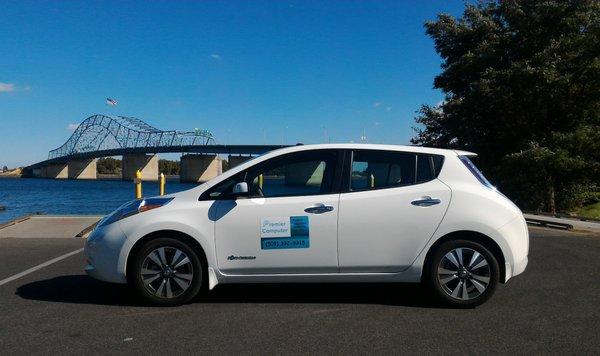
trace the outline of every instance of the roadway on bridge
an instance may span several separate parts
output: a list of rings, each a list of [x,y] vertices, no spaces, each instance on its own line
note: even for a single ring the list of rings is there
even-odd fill
[[[139,305],[127,288],[94,281],[83,274],[84,254],[78,253],[0,286],[0,344],[5,354],[60,353],[76,354],[129,352],[172,353],[321,353],[349,354],[394,353],[544,353],[599,354],[600,304],[600,237],[557,230],[531,228],[530,264],[525,274],[499,287],[495,296],[486,304],[474,310],[448,310],[432,302],[417,285],[270,285],[220,286],[208,295],[208,300],[176,308],[158,308]],[[81,249],[84,241],[79,238],[1,238],[0,243],[0,280],[48,260]]]

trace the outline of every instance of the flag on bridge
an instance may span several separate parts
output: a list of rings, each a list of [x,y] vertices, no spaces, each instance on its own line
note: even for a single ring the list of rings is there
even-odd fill
[[[109,98],[106,99],[106,104],[112,106],[116,106],[118,104],[117,100]]]

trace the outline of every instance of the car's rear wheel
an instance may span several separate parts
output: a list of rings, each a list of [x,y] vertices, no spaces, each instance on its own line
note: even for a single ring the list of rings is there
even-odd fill
[[[131,273],[128,278],[130,283],[143,298],[153,304],[165,306],[181,305],[193,299],[201,289],[204,278],[204,267],[196,252],[188,245],[178,240],[170,238],[158,238],[146,242],[135,255],[131,267]]]
[[[483,303],[493,295],[499,280],[499,268],[497,260],[491,252],[481,244],[466,240],[453,240],[441,244],[434,252],[430,259],[425,272],[426,281],[438,298],[443,302],[451,306],[467,308],[477,306]]]

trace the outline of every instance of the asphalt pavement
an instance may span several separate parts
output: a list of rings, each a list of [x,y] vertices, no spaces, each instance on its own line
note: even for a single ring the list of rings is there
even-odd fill
[[[407,284],[317,284],[219,286],[202,300],[177,308],[160,308],[141,305],[126,287],[96,281],[83,274],[84,256],[80,252],[22,277],[0,285],[0,348],[3,354],[97,354],[118,353],[177,354],[181,353],[222,354],[322,354],[463,353],[526,354],[539,353],[600,354],[600,236],[532,227],[529,265],[525,273],[500,286],[491,300],[476,309],[464,310],[446,308],[433,302],[419,285]],[[0,242],[0,280],[67,253],[76,251],[83,246],[83,239],[22,239],[2,238]]]

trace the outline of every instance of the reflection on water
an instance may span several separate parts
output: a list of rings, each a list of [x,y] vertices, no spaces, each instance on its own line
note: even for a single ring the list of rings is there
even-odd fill
[[[1,178],[0,183],[0,206],[6,206],[6,211],[0,211],[0,224],[21,216],[38,212],[49,214],[107,214],[122,204],[134,198],[134,185],[131,181],[111,180],[66,180]],[[198,186],[193,183],[181,183],[177,181],[167,181],[166,192],[170,193],[189,189]],[[143,196],[151,196],[158,195],[158,182],[143,182]]]

